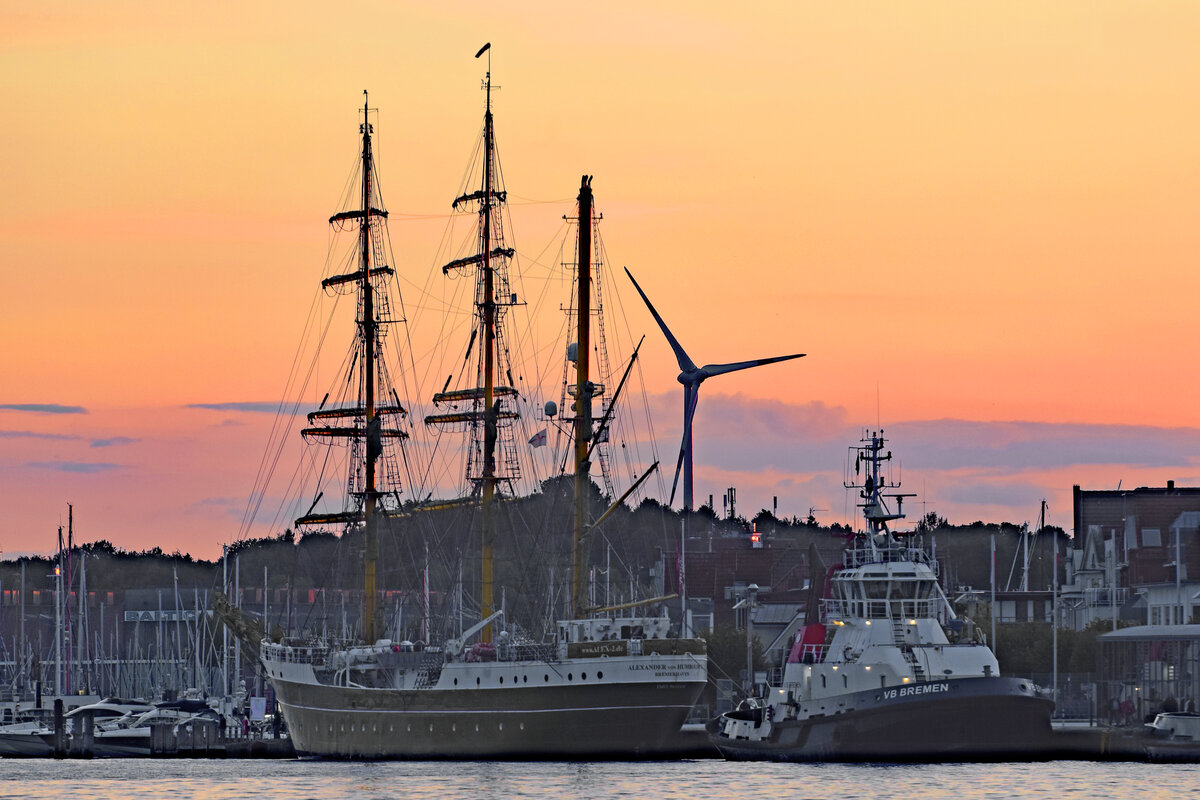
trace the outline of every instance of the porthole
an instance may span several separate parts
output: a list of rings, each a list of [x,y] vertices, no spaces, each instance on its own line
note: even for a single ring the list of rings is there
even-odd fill
[[[545,682],[549,682],[549,676],[547,673],[544,677]]]
[[[500,676],[499,681],[500,685],[504,683],[504,677],[502,676]]]
[[[407,732],[411,733],[412,729],[412,725],[410,724],[408,724],[406,730]]]
[[[571,681],[573,680],[573,673],[568,673],[568,680]]]
[[[528,682],[528,676],[526,675],[524,676],[523,677],[523,682],[526,683]]]
[[[456,678],[454,678],[453,683],[456,687],[458,684],[458,679]]]
[[[477,686],[481,684],[481,678],[479,677],[478,676],[476,680],[477,682]]]
[[[475,727],[475,732],[479,732],[479,726],[477,722],[474,727]]]
[[[434,725],[431,723],[430,722],[428,729],[430,733],[432,733],[434,729]]]
[[[499,723],[498,724],[498,730],[503,731],[503,723],[501,722]]]
[[[519,722],[519,729],[523,731],[524,729],[525,731],[525,725],[522,721],[520,724]]]
[[[452,723],[452,724],[451,728],[452,732],[456,732],[457,728],[456,723]]]
[[[588,673],[584,672],[582,673],[581,674],[581,680],[586,680],[587,678],[587,674]]]
[[[603,680],[603,673],[604,672],[601,671],[597,672],[597,679]]]

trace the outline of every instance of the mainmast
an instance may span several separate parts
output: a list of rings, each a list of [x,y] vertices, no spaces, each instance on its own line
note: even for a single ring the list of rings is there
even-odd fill
[[[382,491],[380,470],[384,439],[403,439],[408,435],[397,428],[384,428],[384,418],[401,419],[406,413],[394,389],[390,389],[391,401],[380,401],[385,373],[381,358],[384,329],[388,321],[388,302],[383,282],[395,273],[386,260],[381,229],[388,215],[377,192],[368,98],[364,90],[361,157],[360,207],[332,215],[329,223],[339,228],[357,223],[356,270],[324,279],[323,289],[355,291],[358,300],[357,343],[345,385],[357,386],[345,405],[327,408],[328,394],[318,410],[307,415],[312,426],[301,431],[307,440],[348,441],[351,449],[351,464],[345,508],[340,512],[307,514],[295,521],[300,526],[343,524],[348,526],[361,525],[364,534],[363,637],[369,643],[375,641],[376,570],[379,520],[399,510],[399,475],[388,475],[389,490]],[[391,497],[391,507],[383,508],[383,499]],[[313,508],[321,499],[319,494],[313,503]]]
[[[516,251],[505,246],[501,212],[507,197],[499,179],[491,98],[493,86],[491,79],[489,42],[476,53],[476,59],[489,52],[489,64],[483,83],[486,98],[482,152],[482,177],[478,188],[458,196],[451,205],[455,209],[477,202],[477,252],[447,263],[442,273],[475,271],[475,322],[464,363],[469,363],[474,345],[480,344],[474,387],[450,389],[454,375],[448,377],[445,387],[433,397],[435,405],[451,406],[453,410],[427,416],[424,421],[430,425],[466,427],[470,435],[466,472],[472,495],[480,499],[480,615],[485,620],[495,612],[493,545],[493,502],[501,484],[516,481],[520,472],[511,425],[518,417],[514,404],[517,396],[504,338],[505,309],[516,302],[508,280],[508,262]],[[482,642],[491,642],[492,632],[488,625],[479,636]]]
[[[572,618],[582,618],[585,604],[587,560],[585,542],[589,521],[590,462],[589,447],[592,434],[592,397],[595,386],[589,381],[591,254],[593,198],[591,187],[592,176],[583,175],[581,181],[578,203],[577,326],[576,353],[574,438],[574,458],[575,468],[572,607]]]

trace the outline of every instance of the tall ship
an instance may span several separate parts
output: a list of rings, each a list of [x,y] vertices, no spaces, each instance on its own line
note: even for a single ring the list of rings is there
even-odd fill
[[[512,404],[518,393],[504,364],[505,348],[500,318],[510,297],[504,265],[513,253],[503,242],[499,214],[506,197],[496,170],[489,64],[481,183],[455,200],[453,205],[477,208],[476,251],[445,266],[444,273],[467,270],[475,272],[473,345],[479,352],[478,386],[443,390],[434,399],[440,410],[424,419],[431,426],[461,426],[470,432],[466,474],[473,490],[459,503],[476,508],[477,527],[470,532],[479,555],[478,612],[471,624],[442,637],[436,624],[424,626],[421,641],[384,639],[375,606],[379,530],[392,516],[419,516],[422,499],[402,504],[396,465],[404,462],[405,429],[392,423],[407,416],[380,356],[388,316],[379,314],[378,296],[393,269],[380,255],[388,215],[378,192],[368,105],[362,108],[359,207],[335,214],[331,224],[358,226],[357,267],[325,281],[326,285],[353,289],[358,311],[355,351],[346,383],[355,389],[340,405],[310,412],[306,438],[348,445],[351,452],[347,499],[341,512],[310,513],[296,521],[298,527],[339,525],[362,537],[364,602],[360,637],[355,641],[306,638],[261,641],[260,659],[299,755],[335,758],[651,758],[670,749],[708,678],[704,641],[673,636],[667,616],[636,616],[641,603],[600,609],[588,604],[585,580],[588,535],[599,522],[589,504],[591,462],[606,419],[592,419],[592,398],[600,390],[589,377],[588,340],[593,201],[590,176],[582,179],[578,196],[577,331],[571,417],[575,473],[574,541],[570,619],[556,621],[553,635],[537,641],[511,633],[503,595],[497,603],[493,559],[496,512],[511,478]]]
[[[1035,754],[1049,742],[1053,702],[1046,692],[1027,679],[1001,675],[995,653],[954,612],[939,583],[937,562],[910,536],[891,530],[889,524],[904,518],[899,483],[890,481],[884,471],[893,457],[882,431],[867,433],[852,450],[856,475],[847,479],[846,488],[857,490],[867,528],[851,537],[842,562],[830,571],[829,585],[819,610],[797,634],[779,681],[708,724],[711,741],[726,758],[737,760],[818,761],[928,761],[1005,759]]]

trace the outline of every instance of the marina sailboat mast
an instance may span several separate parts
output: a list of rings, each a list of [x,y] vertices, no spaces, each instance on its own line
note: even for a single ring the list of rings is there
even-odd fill
[[[489,64],[483,83],[486,101],[482,146],[482,176],[479,185],[456,198],[452,205],[455,210],[477,204],[477,231],[475,252],[445,264],[443,274],[474,272],[475,283],[473,324],[464,364],[471,363],[472,350],[479,343],[473,386],[451,389],[452,374],[441,391],[433,395],[434,404],[447,410],[425,417],[430,426],[465,428],[469,436],[465,475],[472,495],[480,501],[480,619],[488,619],[496,610],[494,584],[493,539],[493,501],[501,488],[510,488],[521,475],[513,427],[519,415],[505,328],[508,307],[516,303],[509,279],[509,263],[516,251],[504,243],[503,210],[507,198],[498,167],[494,126],[489,43],[476,53],[476,59],[488,52]],[[492,634],[490,625],[481,632],[480,641],[491,642]]]
[[[354,269],[322,280],[323,290],[355,295],[357,299],[357,335],[344,382],[346,395],[327,407],[328,393],[317,410],[308,414],[309,426],[302,431],[305,440],[349,444],[350,456],[348,486],[341,512],[312,513],[322,497],[319,493],[308,513],[295,521],[301,527],[343,525],[349,528],[360,526],[363,533],[363,639],[369,643],[375,641],[376,569],[380,518],[399,512],[399,467],[394,456],[385,454],[384,441],[407,438],[397,424],[406,414],[393,387],[389,387],[382,349],[390,314],[387,282],[395,272],[387,260],[386,212],[378,190],[373,153],[369,103],[364,90],[359,208],[343,210],[328,219],[337,230],[351,230],[357,225],[357,238],[351,262]]]

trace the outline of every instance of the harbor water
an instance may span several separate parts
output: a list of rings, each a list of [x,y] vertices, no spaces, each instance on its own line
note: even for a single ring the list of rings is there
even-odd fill
[[[393,762],[239,761],[130,759],[81,761],[38,759],[1,759],[0,764],[0,798],[92,800],[185,797],[200,800],[223,798],[290,798],[318,800],[435,799],[507,800],[511,798],[632,798],[750,800],[779,797],[794,800],[840,800],[897,798],[931,800],[1097,797],[1180,798],[1193,795],[1200,782],[1200,765],[1161,765],[1137,763],[1070,761],[1027,763],[908,765],[839,765],[739,763],[710,760],[667,762]]]

